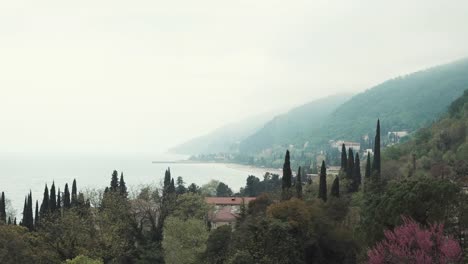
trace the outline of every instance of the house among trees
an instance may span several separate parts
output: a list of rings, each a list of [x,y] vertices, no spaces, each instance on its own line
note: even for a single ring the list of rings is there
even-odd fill
[[[256,200],[256,197],[206,197],[205,202],[213,207],[212,211],[209,212],[208,219],[213,229],[217,228],[224,225],[229,225],[234,226],[241,212],[241,207],[243,206],[247,207],[250,201]]]
[[[396,144],[400,142],[400,139],[409,135],[409,132],[404,130],[405,131],[396,131],[388,132],[388,140],[389,144]]]
[[[361,148],[361,144],[358,142],[347,141],[341,140],[337,140],[339,141],[330,141],[330,146],[339,150],[341,150],[343,144],[345,145],[347,149],[350,148],[352,148],[354,152],[359,152]]]

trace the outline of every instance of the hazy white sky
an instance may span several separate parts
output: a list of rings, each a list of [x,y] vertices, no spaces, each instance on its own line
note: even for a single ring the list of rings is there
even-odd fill
[[[154,0],[40,0],[0,0],[0,151],[51,152],[157,152],[226,123],[239,120],[253,113],[294,105],[337,92],[358,92],[389,78],[463,57],[468,56],[468,0],[329,1],[217,0],[158,1]]]

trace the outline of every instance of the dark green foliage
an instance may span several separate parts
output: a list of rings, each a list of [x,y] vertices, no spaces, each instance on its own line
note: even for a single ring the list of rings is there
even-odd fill
[[[347,165],[346,170],[346,178],[350,181],[352,181],[353,177],[354,167],[354,156],[353,149],[351,148],[349,148],[348,153]]]
[[[348,192],[353,193],[353,192],[357,192],[361,183],[362,178],[361,174],[360,163],[359,153],[356,153],[355,159],[355,163],[353,166],[353,170],[350,183],[349,186]]]
[[[32,198],[32,194],[31,191],[25,199],[25,202],[23,212],[23,218],[21,222],[21,225],[25,227],[30,231],[33,231],[34,229],[33,209]]]
[[[5,195],[3,191],[0,198],[0,224],[2,223],[6,223],[6,206]]]
[[[252,175],[249,175],[247,178],[246,182],[246,186],[243,192],[244,195],[250,197],[254,197],[258,195],[262,191],[260,181],[260,179]]]
[[[57,208],[57,202],[56,197],[55,186],[54,181],[53,183],[50,190],[49,203],[49,209],[51,212],[55,212]]]
[[[60,211],[62,207],[62,202],[60,189],[59,187],[57,194],[57,201],[56,206],[58,211],[60,212]]]
[[[72,186],[71,199],[71,205],[72,207],[77,205],[77,188],[76,179],[74,179],[73,182]]]
[[[44,191],[43,198],[40,209],[40,216],[44,216],[50,211],[49,206],[50,202],[49,201],[49,191],[46,183]]]
[[[348,163],[347,158],[346,148],[345,144],[342,144],[341,157],[341,169],[344,173],[345,172],[347,171],[347,167]]]
[[[384,193],[371,193],[367,194],[363,210],[362,221],[362,230],[366,235],[368,242],[373,243],[382,237],[384,229],[391,229],[401,223],[401,215],[409,217],[426,226],[431,223],[440,222],[449,224],[454,217],[458,217],[459,212],[457,208],[460,204],[460,189],[457,185],[446,180],[427,177],[417,177],[390,184]],[[450,225],[445,227],[450,229]]]
[[[127,194],[127,189],[126,184],[124,180],[123,171],[121,174],[119,185],[119,191],[121,195],[127,196],[128,192]]]
[[[177,184],[176,188],[176,192],[178,195],[183,194],[187,192],[187,189],[184,184],[185,184],[182,177],[180,176],[178,177],[177,178],[176,184]]]
[[[376,177],[379,178],[381,173],[381,154],[380,129],[380,119],[378,119],[377,123],[375,139],[374,144],[374,153],[372,165],[372,174],[375,174]]]
[[[295,184],[296,190],[296,197],[300,199],[304,198],[303,197],[302,188],[302,183],[301,166],[300,168],[299,166],[298,171]]]
[[[340,192],[339,181],[339,177],[336,177],[332,184],[331,189],[330,195],[335,197],[338,198],[340,197]]]
[[[233,193],[231,189],[230,189],[228,185],[227,185],[222,182],[220,182],[217,187],[216,190],[216,196],[219,197],[229,197],[233,195]]]
[[[449,107],[449,115],[452,117],[459,118],[463,117],[464,109],[463,109],[468,101],[468,90],[465,90],[462,96],[455,100]]]
[[[8,221],[7,224],[10,225],[12,224],[11,217],[8,217]]]
[[[322,161],[321,169],[320,173],[319,186],[319,191],[318,198],[322,199],[325,203],[327,200],[327,191],[326,172],[326,168],[325,161]]]
[[[193,193],[199,193],[200,191],[200,187],[198,186],[194,183],[192,183],[192,185],[191,183],[187,189],[188,192]]]
[[[36,200],[35,214],[34,221],[34,225],[36,229],[38,228],[40,220],[39,217],[39,209],[38,200]]]
[[[287,200],[291,198],[291,194],[292,176],[292,172],[290,162],[290,154],[289,150],[287,150],[285,155],[285,159],[283,167],[282,187],[282,200]]]
[[[168,190],[170,192],[168,193],[175,194],[176,191],[175,186],[174,178],[171,178],[171,182]]]
[[[112,174],[110,186],[110,191],[114,192],[118,192],[119,190],[119,184],[118,173],[115,169]]]
[[[228,257],[228,252],[231,240],[232,230],[231,226],[227,225],[224,225],[212,231],[209,236],[205,253],[204,254],[204,258],[207,264],[221,264],[225,263]]]
[[[71,201],[70,194],[68,186],[68,184],[65,184],[65,187],[63,199],[63,206],[65,209],[69,209],[71,206]]]
[[[370,155],[371,156],[370,152],[367,153],[367,158],[365,174],[365,181],[370,180],[371,172],[371,159]]]
[[[163,186],[164,190],[167,190],[169,188],[171,181],[171,177],[170,168],[168,168],[165,172],[165,174]]]

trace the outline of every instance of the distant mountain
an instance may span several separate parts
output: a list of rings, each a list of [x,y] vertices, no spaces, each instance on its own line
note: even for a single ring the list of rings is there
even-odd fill
[[[321,99],[299,107],[283,115],[278,116],[268,123],[261,129],[240,143],[240,152],[253,154],[275,146],[286,148],[289,143],[301,148],[305,142],[309,142],[309,147],[323,144],[330,140],[336,140],[341,139],[358,141],[366,134],[373,135],[377,118],[382,119],[382,132],[406,130],[414,131],[432,122],[445,112],[452,101],[459,97],[468,86],[468,58],[432,68],[389,80],[351,98],[347,96],[337,96]]]
[[[387,81],[355,96],[339,107],[330,115],[323,130],[327,132],[325,136],[331,139],[340,139],[359,140],[364,134],[373,133],[376,119],[380,118],[382,122],[382,132],[405,130],[414,131],[436,120],[441,114],[445,113],[450,103],[463,94],[464,90],[468,88],[468,58],[448,64],[439,66],[400,77]]]
[[[181,154],[186,154],[190,155],[219,153],[232,152],[237,152],[239,142],[256,132],[259,129],[267,122],[271,119],[272,113],[265,113],[234,123],[228,124],[219,128],[208,134],[190,140],[169,150],[171,152]]]
[[[272,120],[267,123],[258,131],[241,142],[240,147],[240,151],[244,153],[253,153],[277,145],[303,143],[310,138],[310,135],[319,135],[319,129],[323,127],[326,123],[330,114],[339,106],[348,100],[351,95],[347,94],[342,94],[319,99],[295,108],[284,114],[277,116]]]

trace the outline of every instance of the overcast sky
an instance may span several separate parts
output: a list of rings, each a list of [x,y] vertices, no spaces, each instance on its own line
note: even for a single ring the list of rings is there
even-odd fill
[[[362,91],[389,78],[468,56],[468,0],[329,1],[217,0],[160,1],[156,0],[40,0],[0,0],[0,152],[158,152],[227,123],[244,118],[252,114],[292,106],[334,93]]]

